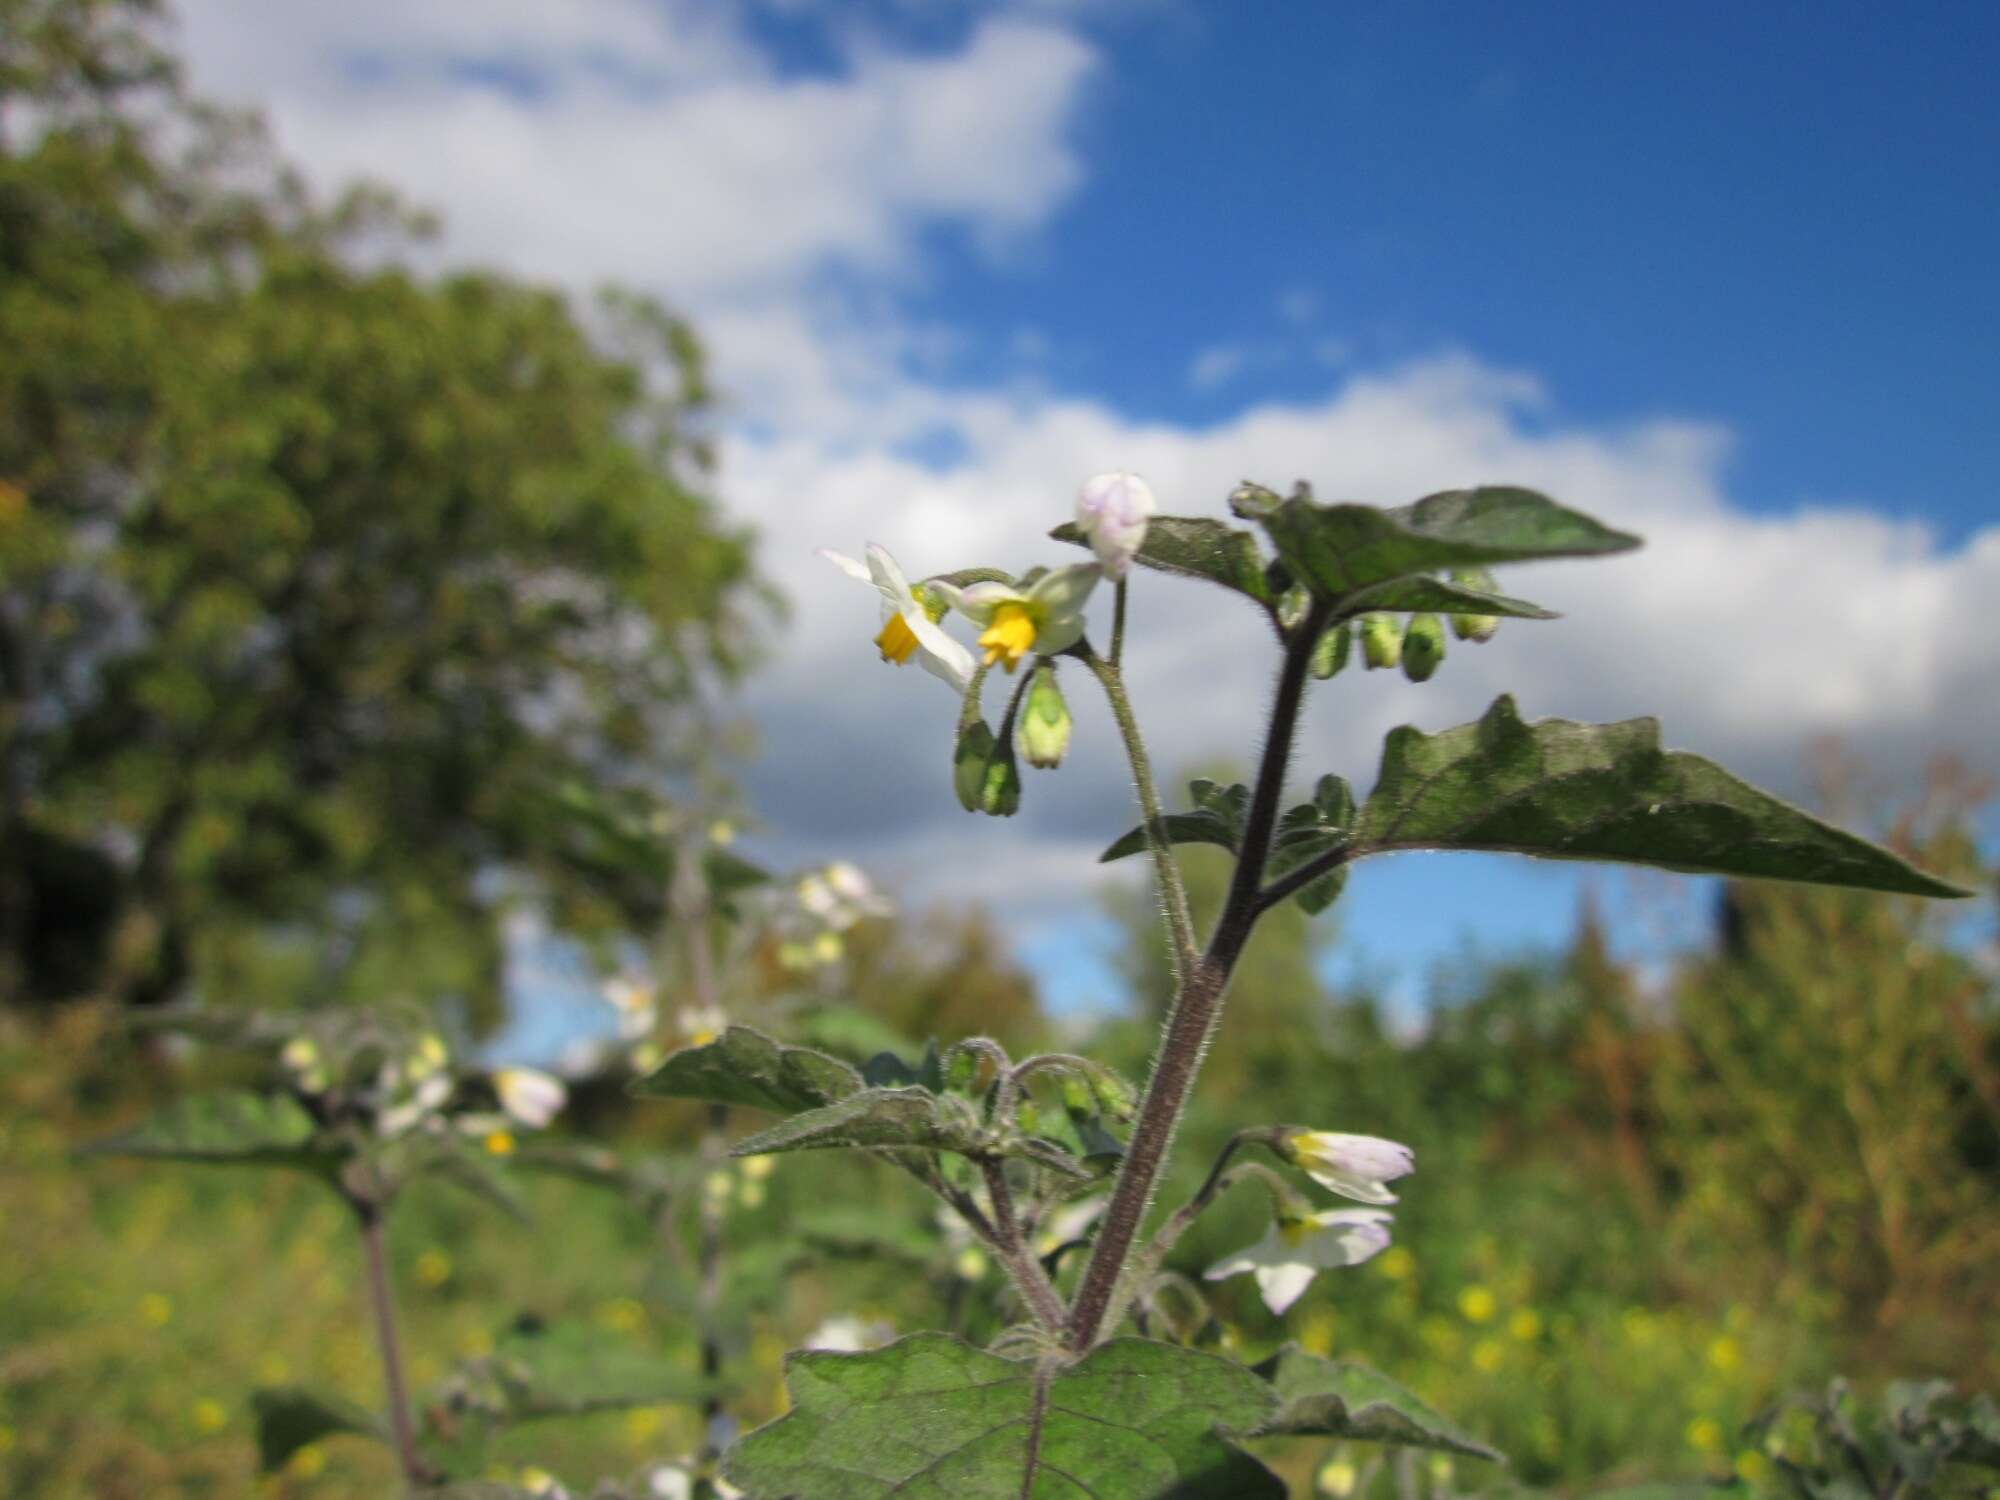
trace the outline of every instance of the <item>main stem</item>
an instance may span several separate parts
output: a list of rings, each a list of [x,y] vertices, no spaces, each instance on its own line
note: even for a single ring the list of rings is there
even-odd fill
[[[1303,696],[1312,647],[1324,623],[1324,609],[1316,606],[1296,630],[1284,638],[1286,652],[1273,702],[1265,744],[1236,868],[1223,910],[1206,950],[1184,967],[1131,1138],[1100,1229],[1070,1310],[1068,1344],[1080,1352],[1096,1342],[1173,1140],[1195,1076],[1217,1020],[1227,982],[1257,917],[1257,902]],[[1085,656],[1106,686],[1122,730],[1131,717],[1115,670],[1106,672],[1092,656]],[[1163,840],[1156,799],[1149,801],[1151,781],[1141,753],[1133,758],[1149,829],[1157,824]],[[1136,725],[1127,735],[1128,750],[1138,743]]]
[[[411,1484],[421,1484],[430,1477],[417,1449],[401,1356],[392,1287],[386,1262],[382,1207],[373,1201],[357,1200],[353,1204],[359,1224],[378,1345],[381,1354],[392,1433],[404,1475]]]

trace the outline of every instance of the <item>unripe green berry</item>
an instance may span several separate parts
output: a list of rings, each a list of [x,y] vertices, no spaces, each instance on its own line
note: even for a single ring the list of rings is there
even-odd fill
[[[1496,634],[1500,623],[1497,616],[1469,614],[1454,614],[1451,618],[1453,632],[1459,639],[1479,643],[1489,640]],[[1463,587],[1490,594],[1497,592],[1497,585],[1491,573],[1483,568],[1462,568],[1452,570],[1451,581]]]
[[[1016,741],[1020,754],[1035,768],[1052,768],[1059,765],[1070,739],[1072,724],[1070,713],[1058,685],[1054,663],[1044,659],[1037,665],[1022,707]]]
[[[1116,1074],[1107,1070],[1093,1076],[1092,1084],[1099,1107],[1106,1113],[1118,1119],[1129,1119],[1136,1106],[1136,1098],[1130,1085]]]
[[[1018,1104],[1016,1112],[1016,1121],[1020,1130],[1027,1134],[1037,1134],[1040,1129],[1039,1109],[1031,1098],[1023,1097]]]
[[[1066,1073],[1062,1078],[1061,1089],[1065,1110],[1073,1117],[1087,1116],[1095,1112],[1095,1100],[1090,1087],[1078,1076]]]
[[[1352,641],[1352,626],[1344,621],[1323,632],[1316,643],[1311,662],[1311,672],[1316,679],[1328,679],[1340,672],[1347,665]]]
[[[1415,682],[1426,681],[1432,676],[1445,655],[1445,634],[1442,622],[1436,614],[1422,613],[1411,618],[1402,640],[1401,665],[1406,677]]]
[[[960,1048],[952,1053],[945,1069],[945,1081],[947,1088],[960,1093],[969,1093],[975,1085],[979,1068],[979,1057],[969,1048]]]
[[[1395,668],[1401,659],[1402,639],[1394,616],[1382,613],[1371,613],[1361,617],[1359,629],[1365,665],[1369,670]]]

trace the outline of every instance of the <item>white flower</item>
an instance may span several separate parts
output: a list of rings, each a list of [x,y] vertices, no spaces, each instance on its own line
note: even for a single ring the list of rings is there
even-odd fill
[[[693,1477],[684,1469],[671,1465],[656,1465],[648,1474],[646,1480],[647,1494],[655,1500],[692,1500],[693,1490]]]
[[[1274,1222],[1264,1239],[1210,1268],[1205,1274],[1207,1280],[1219,1280],[1248,1271],[1254,1274],[1264,1301],[1273,1314],[1282,1314],[1301,1296],[1319,1270],[1362,1264],[1389,1244],[1391,1214],[1375,1209],[1340,1209],[1315,1212],[1301,1217],[1284,1217]]]
[[[1081,1238],[1103,1213],[1108,1203],[1108,1195],[1093,1195],[1067,1203],[1047,1219],[1037,1240],[1037,1253],[1045,1256],[1064,1245]]]
[[[830,549],[820,548],[817,553],[851,576],[874,586],[882,596],[884,626],[874,640],[884,660],[903,666],[915,655],[925,670],[963,694],[972,673],[972,657],[965,647],[944,632],[926,611],[921,594],[910,586],[900,567],[885,549],[871,542],[866,548],[867,564]]]
[[[1345,1197],[1365,1203],[1388,1204],[1398,1201],[1384,1184],[1414,1172],[1414,1154],[1407,1145],[1372,1136],[1320,1131],[1297,1131],[1285,1138],[1284,1152],[1322,1186]]]
[[[1095,475],[1080,488],[1076,508],[1076,523],[1090,543],[1108,575],[1115,580],[1124,578],[1131,560],[1142,546],[1150,518],[1158,509],[1152,492],[1144,480],[1134,474],[1121,471]]]
[[[1002,662],[1011,673],[1026,654],[1052,655],[1073,645],[1084,636],[1083,607],[1104,570],[1095,563],[1072,565],[1044,574],[1024,592],[1004,583],[983,581],[960,591],[948,585],[938,585],[957,610],[983,628],[977,643],[986,650],[986,665]]]
[[[719,1006],[683,1006],[677,1011],[676,1019],[679,1030],[689,1046],[704,1046],[716,1041],[728,1027],[728,1017]]]
[[[530,1129],[546,1128],[563,1107],[567,1098],[567,1089],[558,1079],[537,1070],[523,1067],[504,1067],[494,1071],[492,1082],[501,1106],[509,1116]]]
[[[826,1320],[806,1336],[802,1345],[803,1349],[830,1352],[858,1352],[890,1342],[894,1337],[894,1330],[883,1322],[865,1323],[855,1316],[837,1316]]]
[[[848,861],[836,861],[823,869],[805,876],[798,884],[799,901],[806,912],[836,932],[844,932],[863,918],[887,916],[894,912],[894,904],[878,893],[864,872]]]
[[[618,1012],[620,1037],[628,1042],[638,1040],[650,1034],[656,1024],[657,1010],[655,990],[650,981],[637,976],[619,976],[606,981],[602,988],[603,998]]]
[[[428,1048],[402,1065],[393,1062],[385,1064],[378,1077],[377,1088],[380,1097],[393,1102],[382,1108],[377,1117],[377,1128],[384,1137],[398,1136],[424,1123],[446,1103],[454,1091],[454,1083],[437,1054]]]

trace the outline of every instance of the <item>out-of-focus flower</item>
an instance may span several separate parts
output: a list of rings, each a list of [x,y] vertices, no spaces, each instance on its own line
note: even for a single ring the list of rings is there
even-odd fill
[[[885,1344],[894,1338],[894,1330],[882,1322],[866,1322],[855,1316],[843,1315],[827,1319],[805,1336],[803,1349],[830,1352],[858,1352]]]
[[[569,1500],[569,1492],[553,1475],[539,1468],[531,1467],[522,1470],[520,1476],[521,1486],[539,1500]]]
[[[560,1080],[538,1070],[524,1067],[504,1067],[493,1072],[492,1081],[502,1109],[512,1118],[530,1129],[546,1129],[567,1101],[567,1089]]]
[[[639,1040],[650,1034],[656,1025],[658,1011],[655,987],[649,980],[639,976],[618,976],[604,982],[602,995],[618,1014],[620,1037],[627,1041]]]
[[[980,582],[962,590],[939,584],[952,606],[983,629],[977,643],[985,649],[987,666],[999,662],[1011,673],[1027,654],[1055,655],[1076,643],[1084,635],[1083,607],[1103,572],[1099,563],[1072,565],[1046,573],[1024,591],[1000,582]]]
[[[852,863],[837,861],[803,877],[797,887],[798,900],[806,913],[835,933],[844,932],[865,918],[892,915],[894,904],[878,892],[865,873]]]
[[[1037,1238],[1037,1253],[1046,1256],[1059,1247],[1078,1239],[1100,1218],[1108,1202],[1108,1195],[1098,1194],[1071,1201],[1048,1216]]]
[[[299,1036],[289,1040],[280,1051],[279,1062],[292,1076],[299,1089],[308,1094],[324,1093],[331,1081],[320,1048],[310,1037]]]
[[[1303,1294],[1318,1271],[1361,1264],[1389,1245],[1391,1215],[1378,1209],[1336,1209],[1295,1216],[1286,1213],[1275,1220],[1263,1240],[1212,1266],[1204,1275],[1210,1281],[1248,1272],[1254,1275],[1265,1304],[1275,1314],[1282,1314]]]
[[[830,549],[818,549],[818,553],[850,576],[874,586],[882,597],[884,626],[874,640],[883,660],[902,666],[915,657],[926,670],[962,695],[971,676],[972,657],[965,647],[945,633],[929,614],[923,594],[911,587],[900,567],[885,549],[871,542],[866,549],[866,564]]]
[[[692,1500],[694,1477],[685,1469],[672,1465],[660,1464],[650,1469],[645,1477],[646,1494],[654,1500]]]
[[[693,1047],[705,1046],[717,1040],[728,1027],[728,1017],[719,1006],[683,1006],[676,1013],[677,1028],[686,1045]]]
[[[1136,474],[1120,471],[1098,474],[1085,482],[1078,493],[1075,520],[1099,559],[1107,575],[1116,581],[1124,577],[1131,561],[1143,544],[1150,519],[1157,510],[1155,498],[1147,483]]]
[[[1380,1205],[1398,1201],[1384,1184],[1414,1171],[1414,1153],[1407,1145],[1373,1136],[1301,1129],[1284,1137],[1281,1150],[1324,1188],[1356,1201]]]

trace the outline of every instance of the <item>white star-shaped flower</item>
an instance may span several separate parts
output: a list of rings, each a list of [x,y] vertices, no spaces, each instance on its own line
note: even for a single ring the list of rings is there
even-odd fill
[[[1390,1243],[1390,1214],[1377,1209],[1335,1209],[1278,1218],[1262,1240],[1215,1265],[1205,1273],[1206,1280],[1219,1280],[1246,1272],[1253,1273],[1266,1306],[1275,1314],[1282,1314],[1303,1294],[1318,1271],[1361,1264]]]

